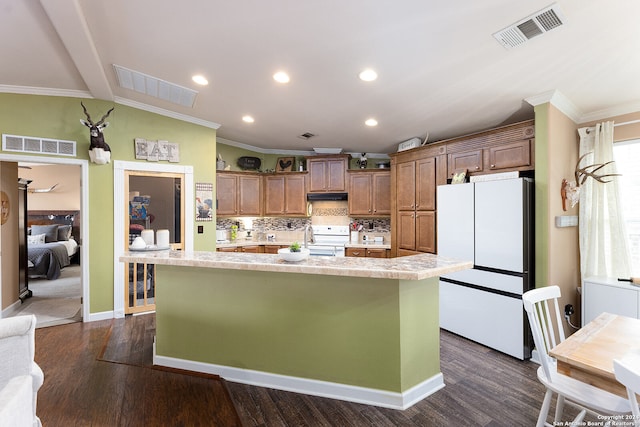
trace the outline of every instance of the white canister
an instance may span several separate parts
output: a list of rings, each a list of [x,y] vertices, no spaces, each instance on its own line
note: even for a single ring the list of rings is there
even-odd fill
[[[350,239],[352,243],[357,243],[359,239],[359,232],[357,231],[351,231]]]
[[[154,231],[152,230],[142,230],[141,235],[142,238],[148,246],[153,245],[154,243]]]
[[[156,231],[156,236],[157,246],[160,248],[167,248],[170,246],[169,241],[169,230],[165,229],[160,229]]]

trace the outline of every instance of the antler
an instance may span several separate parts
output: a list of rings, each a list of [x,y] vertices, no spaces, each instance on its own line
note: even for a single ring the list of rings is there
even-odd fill
[[[597,163],[589,165],[579,168],[581,160],[593,152],[589,152],[580,157],[576,165],[574,174],[576,183],[576,186],[580,186],[582,184],[586,181],[588,177],[592,177],[594,179],[599,182],[604,183],[610,182],[611,181],[602,179],[615,176],[620,176],[620,174],[596,174],[596,172],[614,161],[605,162],[607,163],[597,164]]]
[[[87,118],[88,123],[93,126],[94,124],[91,119],[89,113],[88,114],[87,110],[82,101],[81,100],[81,104],[83,108],[85,114]]]
[[[97,126],[98,126],[102,125],[104,121],[114,109],[116,107],[112,107],[100,120],[96,125]]]

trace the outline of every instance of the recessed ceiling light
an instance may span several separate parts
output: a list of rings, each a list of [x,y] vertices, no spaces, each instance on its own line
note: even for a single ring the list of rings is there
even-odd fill
[[[192,78],[192,79],[196,84],[203,85],[208,85],[208,81],[204,76],[200,75],[194,75]]]
[[[279,71],[273,75],[274,80],[275,80],[280,83],[288,83],[290,80],[290,78],[287,73],[283,72],[284,71]]]
[[[365,122],[366,125],[371,127],[375,126],[379,125],[378,124],[377,120],[370,118],[371,119],[367,119]]]
[[[364,81],[368,82],[373,81],[377,79],[377,74],[374,70],[370,69],[365,69],[359,74],[359,78]]]
[[[242,120],[247,123],[253,123],[255,121],[253,117],[248,115],[246,115],[242,117]]]

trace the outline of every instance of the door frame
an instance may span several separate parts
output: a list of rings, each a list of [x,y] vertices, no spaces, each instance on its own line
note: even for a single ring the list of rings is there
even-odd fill
[[[193,171],[193,166],[172,164],[163,164],[152,162],[141,162],[113,161],[114,173],[114,258],[113,262],[114,278],[114,305],[113,318],[124,318],[124,279],[125,275],[124,264],[119,261],[119,256],[128,249],[128,241],[125,243],[125,230],[128,214],[126,207],[128,202],[128,195],[125,191],[128,187],[127,172],[168,173],[184,174],[184,187],[181,194],[184,199],[184,234],[183,239],[185,251],[192,252],[194,245],[194,232],[195,214],[194,207],[195,193]]]
[[[89,209],[89,174],[88,170],[89,164],[88,160],[80,159],[31,155],[17,155],[0,153],[0,161],[13,162],[17,163],[21,162],[55,164],[60,165],[80,166],[81,170],[80,195],[80,211],[83,219],[80,225],[82,240],[80,247],[81,271],[82,299],[82,322],[90,321],[90,281],[89,269],[90,261],[89,244],[90,240],[89,229],[89,220],[90,216]]]

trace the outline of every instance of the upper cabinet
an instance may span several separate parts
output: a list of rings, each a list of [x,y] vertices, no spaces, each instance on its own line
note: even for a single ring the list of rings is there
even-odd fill
[[[309,175],[308,192],[347,192],[347,187],[346,172],[348,168],[350,155],[341,155],[313,156],[306,157],[306,164]]]
[[[270,216],[307,216],[306,187],[306,179],[307,173],[293,172],[291,173],[278,173],[264,176],[264,214]]]
[[[467,170],[470,175],[516,170],[521,171],[534,169],[534,130],[533,121],[496,129],[479,134],[449,140],[446,144],[448,178],[451,178],[456,171]]]
[[[219,216],[257,216],[261,215],[262,181],[261,176],[257,174],[247,173],[230,173],[222,171],[218,171],[216,175],[217,180],[216,189],[217,207],[216,214]]]
[[[348,196],[349,215],[353,216],[364,217],[389,216],[391,213],[391,197],[390,174],[388,170],[384,171],[363,169],[361,170],[352,170],[348,171]]]

